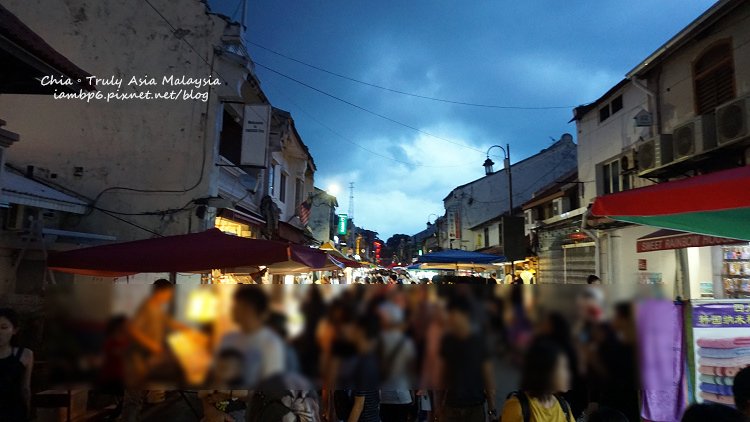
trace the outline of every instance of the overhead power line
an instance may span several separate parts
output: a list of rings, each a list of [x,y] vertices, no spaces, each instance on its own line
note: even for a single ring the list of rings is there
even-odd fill
[[[315,87],[260,63],[255,61],[255,65],[296,83],[306,87],[312,90],[353,107],[365,112],[376,116],[393,123],[407,128],[430,137],[441,140],[448,143],[462,147],[484,154],[486,152],[462,143],[427,132],[416,127],[399,121],[351,102],[342,98]]]
[[[294,62],[321,72],[353,82],[390,92],[398,94],[427,100],[459,105],[486,108],[512,110],[542,110],[571,109],[576,106],[524,106],[502,105],[477,103],[427,96],[400,90],[384,86],[361,80],[336,72],[311,64],[279,52],[254,42],[247,40],[248,43],[261,49]]]
[[[366,147],[339,132],[323,122],[307,111],[289,96],[277,88],[276,89],[283,97],[297,108],[297,110],[305,115],[313,121],[337,137],[375,156],[391,161],[415,167],[436,168],[449,168],[473,166],[477,163],[473,163],[446,165],[431,165],[412,162],[403,160],[386,155]]]

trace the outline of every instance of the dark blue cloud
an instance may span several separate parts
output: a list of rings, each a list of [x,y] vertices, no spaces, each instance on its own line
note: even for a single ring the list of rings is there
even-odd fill
[[[573,106],[593,100],[621,79],[625,73],[710,6],[711,1],[649,0],[591,2],[582,0],[529,2],[421,0],[417,1],[265,0],[248,2],[248,35],[253,41],[306,62],[373,83],[415,93],[470,102],[522,106]],[[387,156],[399,156],[417,145],[453,154],[440,164],[463,164],[471,169],[457,172],[454,186],[482,175],[482,153],[469,149],[462,149],[386,121],[326,97],[258,67],[262,85],[275,105],[291,111],[317,162],[319,180],[338,180],[345,186],[351,177],[360,177],[358,194],[384,197],[382,212],[405,212],[388,208],[388,188],[437,208],[453,182],[441,176],[451,169],[418,168],[404,169],[404,165],[376,157],[342,140],[308,117],[312,115],[351,140]],[[514,161],[539,151],[564,132],[575,133],[570,109],[538,110],[499,110],[452,105],[398,95],[357,84],[319,72],[250,46],[251,55],[259,62],[354,103],[439,136],[456,137],[480,150],[494,143],[511,143]],[[425,215],[397,225],[359,209],[359,223],[386,234],[421,230],[425,216],[436,209],[410,210]],[[399,167],[420,183],[397,179],[386,184],[375,183],[369,174],[383,168]],[[231,15],[240,0],[213,0],[213,9]],[[346,208],[347,199],[339,201]]]

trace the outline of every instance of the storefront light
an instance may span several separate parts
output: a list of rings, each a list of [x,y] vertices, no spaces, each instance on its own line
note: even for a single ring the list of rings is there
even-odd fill
[[[190,321],[198,323],[208,323],[213,321],[217,318],[218,302],[218,298],[210,288],[199,288],[191,292],[188,300],[187,313],[186,318]]]

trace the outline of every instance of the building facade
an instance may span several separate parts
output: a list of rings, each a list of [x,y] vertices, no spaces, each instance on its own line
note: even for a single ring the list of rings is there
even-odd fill
[[[574,113],[577,125],[579,144],[579,178],[582,182],[581,202],[588,205],[597,196],[748,164],[750,106],[750,29],[746,23],[750,16],[750,4],[742,1],[725,0],[718,2],[631,71],[626,78],[593,103],[577,108]],[[614,224],[610,221],[585,221],[584,225],[592,230],[597,246],[597,269],[604,282],[658,284],[666,294],[687,297],[722,297],[733,295],[738,285],[728,273],[723,258],[733,246],[714,246],[679,248],[644,248],[645,244],[655,239],[661,240],[681,237],[684,233],[665,232],[653,227]]]
[[[314,238],[322,244],[328,242],[335,243],[334,238],[336,235],[336,209],[338,206],[337,198],[323,190],[316,187],[311,198],[311,207],[309,221],[308,225]]]
[[[596,254],[594,241],[581,229],[582,217],[586,210],[580,203],[578,174],[577,169],[534,194],[531,200],[523,205],[525,234],[529,240],[533,253],[538,257],[537,283],[580,284],[586,281],[587,276],[596,273],[595,258]]]
[[[134,94],[173,89],[191,93],[191,98],[112,100],[55,99],[48,95],[2,94],[0,112],[9,132],[21,134],[24,139],[6,150],[2,159],[13,169],[15,184],[37,184],[36,190],[58,189],[71,203],[85,207],[76,217],[41,220],[43,230],[59,230],[85,234],[62,248],[78,247],[88,243],[134,240],[160,236],[190,233],[215,227],[240,236],[286,240],[298,243],[312,243],[312,237],[299,217],[300,205],[313,193],[315,164],[289,113],[272,107],[264,94],[243,41],[242,25],[210,11],[204,1],[189,1],[177,3],[160,0],[151,2],[160,13],[116,1],[76,2],[75,8],[62,1],[7,1],[3,5],[45,40],[54,40],[54,47],[96,77],[90,81],[102,93]],[[19,270],[11,268],[8,280],[20,277]],[[18,213],[18,207],[11,204],[7,213]],[[174,82],[191,78],[200,83]]]
[[[501,245],[502,224],[500,222],[502,216],[509,213],[508,177],[505,168],[454,189],[444,198],[445,218],[444,224],[445,230],[441,230],[443,226],[438,225],[440,246],[444,249],[484,250]],[[512,215],[524,203],[529,200],[534,192],[566,175],[577,166],[577,148],[571,135],[565,133],[559,141],[535,155],[511,165],[514,209]]]

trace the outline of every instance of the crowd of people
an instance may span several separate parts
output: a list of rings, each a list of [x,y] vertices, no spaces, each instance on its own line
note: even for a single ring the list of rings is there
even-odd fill
[[[576,306],[569,312],[544,309],[531,298],[532,289],[523,286],[489,287],[485,285],[411,286],[384,283],[378,286],[308,286],[301,304],[303,327],[291,337],[287,314],[268,289],[274,286],[239,285],[234,292],[231,313],[236,329],[225,333],[215,348],[209,375],[197,395],[201,405],[200,414],[204,422],[249,421],[408,422],[497,421],[603,422],[639,421],[639,387],[633,305],[621,302],[607,308],[600,286],[584,286],[575,294]],[[111,323],[104,354],[114,354],[122,361],[118,374],[103,372],[101,388],[120,382],[123,398],[119,420],[138,421],[154,381],[179,381],[180,372],[165,340],[169,331],[196,331],[170,317],[168,310],[175,288],[168,280],[157,280],[147,298],[132,318]],[[17,314],[10,309],[0,309],[0,414],[4,420],[26,421],[29,414],[30,380],[34,357],[30,350],[11,344],[19,325]],[[694,405],[684,414],[683,421],[742,421],[750,414],[750,368],[739,372],[733,385],[737,409],[715,405]],[[507,368],[519,368],[518,382],[507,372]]]

